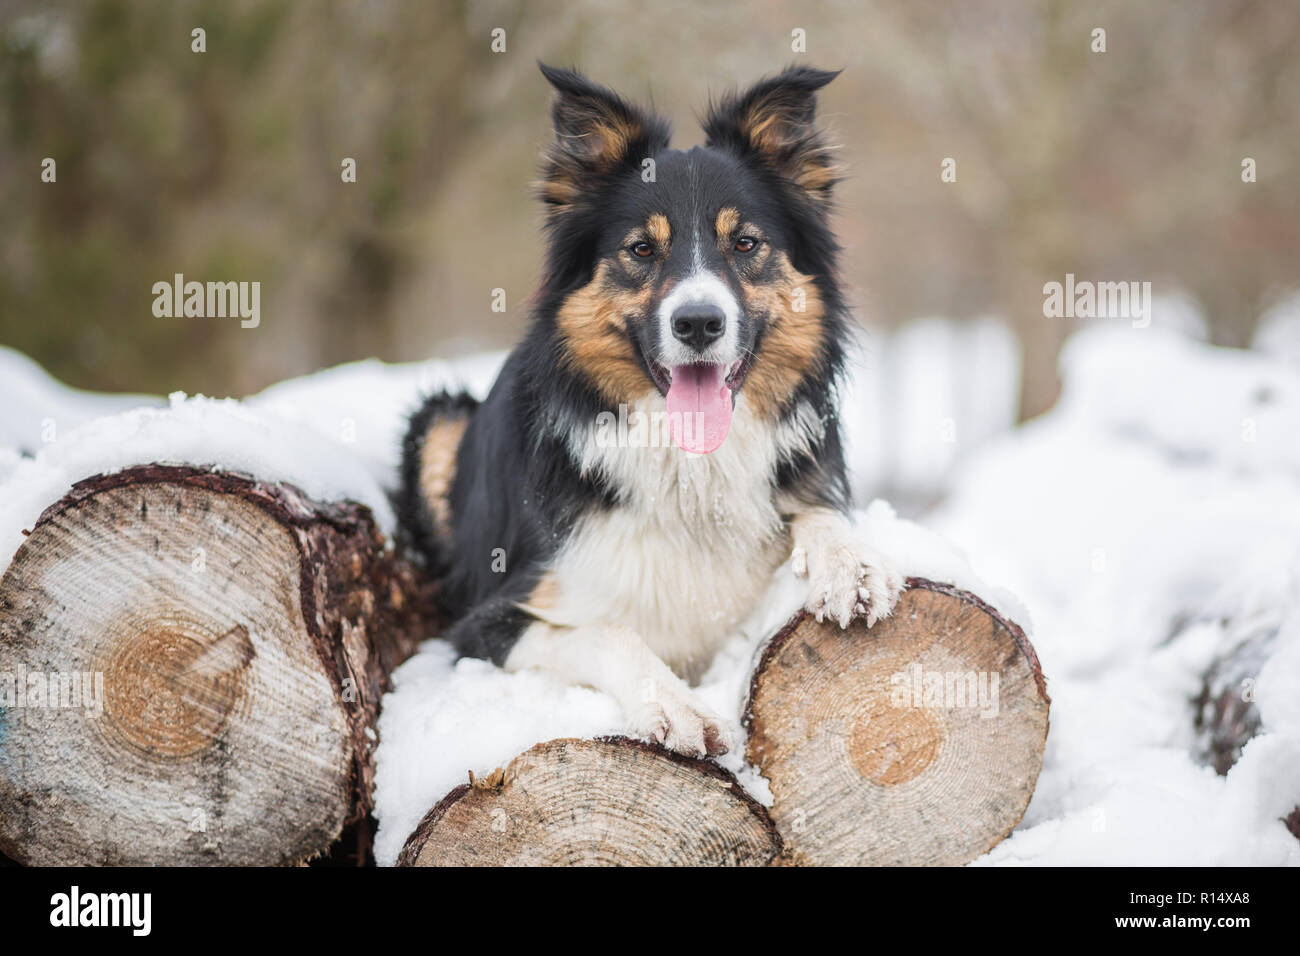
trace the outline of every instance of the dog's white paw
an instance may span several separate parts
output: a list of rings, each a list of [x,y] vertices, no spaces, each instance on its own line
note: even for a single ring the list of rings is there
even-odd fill
[[[651,739],[678,753],[689,756],[721,755],[731,750],[732,740],[725,721],[706,707],[686,687],[657,686],[648,700],[636,707],[631,714],[632,733]]]
[[[809,580],[808,596],[804,607],[820,622],[829,618],[845,629],[854,618],[864,617],[869,627],[890,614],[904,589],[904,577],[877,553],[849,539],[822,542],[817,548],[795,544],[791,561],[794,573]]]

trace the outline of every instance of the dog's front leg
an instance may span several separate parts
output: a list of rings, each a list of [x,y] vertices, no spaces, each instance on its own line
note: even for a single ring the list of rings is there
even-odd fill
[[[632,630],[617,626],[591,625],[570,628],[539,621],[527,627],[505,661],[506,670],[540,669],[568,683],[588,685],[609,694],[619,703],[630,723],[632,733],[654,739],[677,752],[694,756],[726,753],[731,744],[724,720],[702,705],[687,685]]]
[[[809,580],[809,590],[805,607],[820,621],[829,618],[844,628],[856,617],[865,617],[869,626],[890,614],[904,587],[903,578],[877,551],[867,546],[846,516],[828,508],[814,508],[795,514],[790,524],[793,547],[791,562],[794,573]]]

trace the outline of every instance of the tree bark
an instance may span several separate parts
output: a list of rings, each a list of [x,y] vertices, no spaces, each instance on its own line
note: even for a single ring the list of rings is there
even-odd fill
[[[1198,757],[1221,775],[1226,775],[1240,757],[1244,746],[1261,730],[1261,716],[1254,700],[1254,686],[1259,673],[1276,647],[1278,631],[1275,627],[1265,629],[1240,642],[1230,651],[1215,659],[1202,677],[1202,688],[1194,703],[1196,707],[1194,726],[1197,735]],[[1283,820],[1289,831],[1300,840],[1300,801]]]
[[[23,863],[112,865],[297,864],[317,856],[371,810],[375,716],[390,673],[436,625],[435,604],[427,586],[388,547],[363,505],[314,503],[292,487],[197,468],[149,465],[84,480],[41,515],[0,582],[0,674],[14,677],[0,698],[0,851]]]
[[[678,756],[657,746],[621,737],[593,740],[561,739],[538,744],[486,779],[456,788],[434,807],[408,839],[398,859],[398,866],[605,865],[670,865],[677,866],[766,865],[780,852],[781,841],[769,816],[730,775],[710,762]]]
[[[774,799],[771,813],[786,846],[784,863],[803,865],[958,865],[971,861],[1005,838],[1024,814],[1041,768],[1050,702],[1037,658],[1023,631],[974,595],[948,586],[913,578],[892,615],[874,626],[819,624],[805,612],[796,616],[767,645],[753,676],[745,720],[749,732],[747,758],[768,779]]]

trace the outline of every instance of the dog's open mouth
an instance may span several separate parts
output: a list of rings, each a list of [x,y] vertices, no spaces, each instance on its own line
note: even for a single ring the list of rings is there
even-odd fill
[[[720,446],[728,434],[735,402],[735,393],[743,382],[748,364],[742,359],[728,364],[690,364],[667,367],[654,362],[649,363],[653,377],[666,398],[674,441],[683,450],[698,454],[710,453]]]

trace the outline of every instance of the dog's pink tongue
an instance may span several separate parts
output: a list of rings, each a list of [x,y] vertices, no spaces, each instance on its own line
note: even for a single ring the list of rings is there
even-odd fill
[[[686,451],[701,454],[711,452],[720,446],[728,434],[732,412],[731,391],[726,387],[722,365],[681,365],[672,368],[672,379],[667,398],[667,404],[675,440],[679,447]]]

